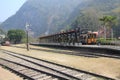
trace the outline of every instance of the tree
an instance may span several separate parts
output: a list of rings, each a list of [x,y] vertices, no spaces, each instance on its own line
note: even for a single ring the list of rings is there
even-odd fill
[[[77,17],[71,25],[72,26],[74,27],[72,28],[80,27],[81,29],[85,29],[86,28],[91,31],[97,31],[100,24],[98,19],[99,13],[98,14],[95,10],[89,9],[91,10],[87,10],[83,12],[81,12],[80,16]]]
[[[8,37],[10,41],[11,42],[16,44],[17,43],[21,43],[22,39],[25,38],[25,31],[17,29],[18,30],[9,30],[7,34]]]
[[[116,21],[116,17],[114,16],[104,16],[103,18],[99,18],[101,19],[99,20],[103,22],[103,25],[107,26],[105,27],[110,27],[111,28],[114,24],[115,26]]]
[[[107,15],[109,16],[105,16],[99,19],[101,22],[102,20],[105,30],[105,40],[106,38],[106,30],[108,27],[111,31],[111,38],[113,38],[113,31],[112,27],[116,24],[116,17],[114,16]]]

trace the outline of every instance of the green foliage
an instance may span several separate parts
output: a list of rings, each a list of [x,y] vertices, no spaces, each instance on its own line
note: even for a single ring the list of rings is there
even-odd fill
[[[108,44],[109,45],[113,44],[113,41],[119,41],[115,38],[111,39],[113,38],[106,38],[108,39],[102,38],[98,38],[97,41],[97,43],[104,44],[102,45]]]
[[[106,28],[105,33],[104,32],[105,35],[105,39],[106,37],[106,33],[107,29],[111,29],[111,38],[113,38],[113,25],[114,27],[117,21],[116,17],[114,16],[106,15],[108,16],[103,16],[102,18],[98,19],[103,22],[104,29],[105,28]]]
[[[117,21],[115,16],[106,15],[108,16],[104,16],[103,18],[100,18],[100,21],[102,21],[104,26],[111,28],[111,27],[115,25]]]
[[[16,44],[17,43],[21,43],[22,39],[26,38],[25,37],[25,31],[17,29],[15,30],[9,30],[7,34],[8,38],[11,42]]]

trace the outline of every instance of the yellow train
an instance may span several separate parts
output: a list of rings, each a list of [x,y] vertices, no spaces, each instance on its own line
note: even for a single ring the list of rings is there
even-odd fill
[[[80,37],[80,42],[83,44],[96,44],[97,42],[97,40],[96,35],[97,37],[96,33],[90,32],[89,32],[85,34],[81,34]]]

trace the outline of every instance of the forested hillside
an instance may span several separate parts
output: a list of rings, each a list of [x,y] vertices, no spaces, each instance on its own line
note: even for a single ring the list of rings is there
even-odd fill
[[[82,10],[81,8],[81,4],[78,6],[77,6],[76,10],[71,14],[75,14],[79,15],[77,17],[75,16],[73,21],[72,22],[69,27],[72,28],[78,27],[85,28],[89,28],[91,30],[96,31],[102,26],[101,23],[99,19],[103,17],[104,16],[109,15],[117,17],[117,22],[116,26],[113,26],[114,31],[114,35],[118,37],[119,35],[120,37],[120,22],[119,24],[120,20],[120,4],[119,0],[90,0],[86,1],[86,3],[82,3]],[[75,12],[77,13],[74,13]]]

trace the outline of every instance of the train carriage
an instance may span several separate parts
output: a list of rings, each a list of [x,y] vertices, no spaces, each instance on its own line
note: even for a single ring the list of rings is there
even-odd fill
[[[59,33],[46,36],[39,37],[39,42],[42,43],[58,43],[62,45],[69,44],[69,45],[72,44],[74,45],[75,43],[90,44],[96,44],[96,34],[92,32],[88,31],[83,33],[81,32],[79,31],[81,30],[70,30],[72,31],[63,32]]]

